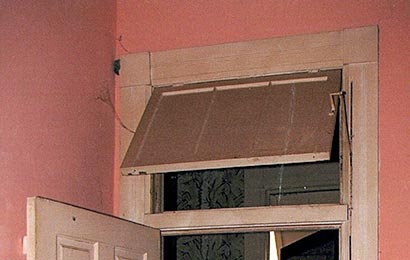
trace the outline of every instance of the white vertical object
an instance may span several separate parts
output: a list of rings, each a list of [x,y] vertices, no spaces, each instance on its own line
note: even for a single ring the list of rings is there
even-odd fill
[[[279,256],[278,254],[276,242],[275,233],[276,232],[272,231],[270,232],[269,233],[269,260],[279,260]]]

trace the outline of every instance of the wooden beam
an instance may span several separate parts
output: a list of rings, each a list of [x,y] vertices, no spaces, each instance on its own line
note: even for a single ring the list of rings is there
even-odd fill
[[[378,165],[378,108],[378,66],[376,62],[370,63],[358,64],[349,66],[349,75],[350,79],[353,83],[353,148],[352,193],[352,217],[351,221],[352,229],[352,259],[378,259],[378,176],[379,172]]]
[[[325,204],[321,205],[309,205],[287,206],[250,207],[227,209],[193,210],[183,211],[167,212],[156,214],[148,214],[144,216],[144,224],[166,231],[192,229],[197,229],[228,228],[246,226],[253,222],[253,227],[262,226],[278,226],[299,224],[303,223],[307,225],[320,224],[334,224],[341,223],[347,220],[347,205],[336,205]]]
[[[323,33],[273,38],[269,39],[192,48],[157,52],[152,53],[152,85],[157,86],[168,85],[180,83],[188,83],[210,81],[225,79],[253,77],[288,72],[302,71],[323,68],[334,68],[343,66],[342,32],[327,32]]]

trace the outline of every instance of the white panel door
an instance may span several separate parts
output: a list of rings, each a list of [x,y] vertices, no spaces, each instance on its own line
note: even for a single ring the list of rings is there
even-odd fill
[[[38,197],[28,198],[27,205],[27,260],[147,260],[160,260],[160,234],[159,230],[100,213],[47,199]]]

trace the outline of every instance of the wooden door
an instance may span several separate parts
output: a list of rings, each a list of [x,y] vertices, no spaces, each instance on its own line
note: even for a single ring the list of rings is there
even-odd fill
[[[160,234],[159,230],[141,225],[118,218],[70,205],[39,197],[28,198],[27,205],[27,260],[131,260],[160,260]]]

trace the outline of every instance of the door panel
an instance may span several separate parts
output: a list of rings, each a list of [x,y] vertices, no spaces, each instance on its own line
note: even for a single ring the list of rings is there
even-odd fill
[[[147,253],[141,254],[137,252],[134,252],[131,250],[123,248],[120,248],[116,247],[115,250],[115,260],[147,260]]]
[[[91,241],[83,241],[77,238],[68,238],[57,236],[57,259],[72,260],[76,259],[79,260],[95,260],[96,251],[98,251],[98,242],[94,243]]]
[[[39,197],[28,198],[27,205],[27,260],[102,260],[160,260],[160,234],[159,230],[134,223],[121,219],[70,205]]]

